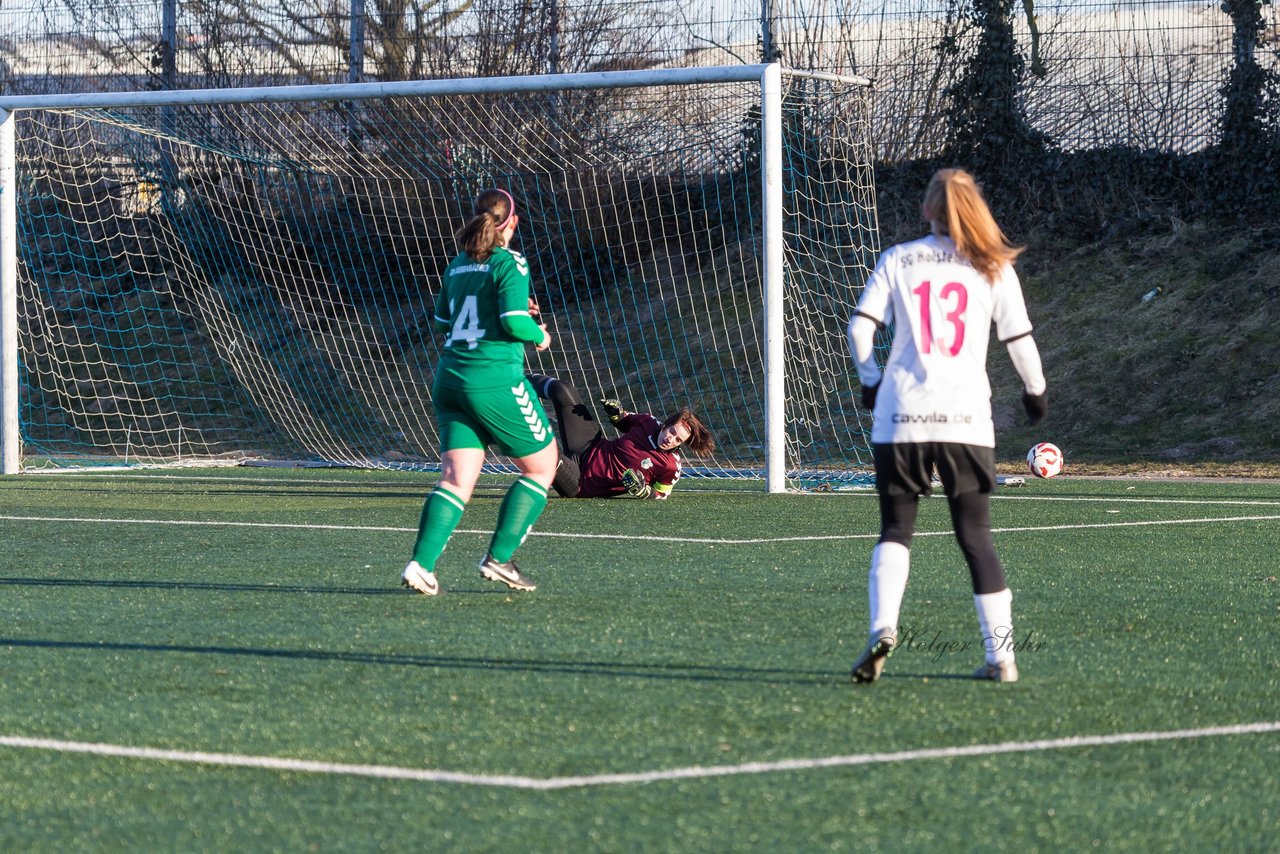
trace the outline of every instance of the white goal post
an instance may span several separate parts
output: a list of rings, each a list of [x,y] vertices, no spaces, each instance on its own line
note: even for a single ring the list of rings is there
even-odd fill
[[[4,474],[45,467],[281,458],[387,468],[433,467],[439,458],[428,390],[437,352],[429,312],[440,269],[456,251],[451,237],[476,191],[488,185],[509,187],[526,213],[516,244],[530,259],[536,293],[549,317],[556,343],[548,354],[530,354],[530,369],[568,378],[588,399],[617,395],[629,409],[664,415],[685,404],[702,414],[719,441],[713,460],[685,460],[693,474],[759,478],[772,493],[807,481],[859,477],[868,467],[867,414],[859,411],[842,329],[878,250],[867,79],[757,65],[315,86],[0,97],[0,434]]]

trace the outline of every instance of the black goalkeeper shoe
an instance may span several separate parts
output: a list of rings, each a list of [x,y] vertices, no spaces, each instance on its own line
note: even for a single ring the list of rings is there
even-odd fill
[[[484,578],[500,582],[515,590],[526,591],[536,590],[536,585],[521,572],[513,559],[504,563],[494,559],[487,553],[479,564],[480,573]]]
[[[544,399],[549,399],[549,394],[550,384],[555,381],[552,377],[531,372],[526,372],[525,377],[531,385],[539,398]]]
[[[852,667],[851,676],[854,683],[870,683],[878,680],[884,667],[885,660],[891,653],[895,644],[893,631],[889,629],[882,629],[877,635],[870,640],[865,650]]]

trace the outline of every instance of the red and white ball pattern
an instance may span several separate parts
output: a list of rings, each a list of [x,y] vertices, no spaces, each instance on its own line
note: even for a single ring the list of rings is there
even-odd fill
[[[1029,470],[1035,477],[1048,478],[1056,476],[1063,470],[1063,458],[1062,453],[1056,445],[1046,442],[1041,442],[1032,447],[1028,452],[1027,459]]]

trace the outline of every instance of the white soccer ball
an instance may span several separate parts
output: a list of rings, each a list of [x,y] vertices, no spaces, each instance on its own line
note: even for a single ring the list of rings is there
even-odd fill
[[[1041,442],[1032,447],[1029,451],[1027,457],[1029,471],[1035,476],[1041,478],[1048,478],[1056,476],[1063,470],[1063,458],[1062,453],[1056,445],[1046,442]]]

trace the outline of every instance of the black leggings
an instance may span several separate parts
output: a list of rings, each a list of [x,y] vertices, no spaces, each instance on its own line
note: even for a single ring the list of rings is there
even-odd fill
[[[1001,591],[1007,587],[1004,571],[995,549],[991,531],[989,494],[967,492],[947,499],[955,535],[969,568],[974,593],[979,595]],[[915,495],[888,495],[880,493],[880,507],[882,524],[880,541],[898,543],[909,548],[914,533],[919,497]]]
[[[541,399],[550,400],[554,408],[561,454],[552,486],[561,497],[576,497],[580,487],[580,473],[579,460],[589,447],[604,436],[603,431],[589,407],[583,402],[579,393],[574,387],[563,381],[543,375],[531,374],[526,376]]]

